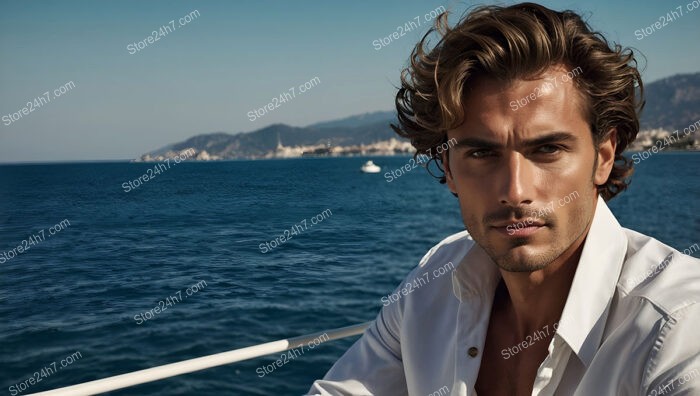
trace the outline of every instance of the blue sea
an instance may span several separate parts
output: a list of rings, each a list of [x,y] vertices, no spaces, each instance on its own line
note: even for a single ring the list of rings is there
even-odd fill
[[[457,199],[419,167],[388,183],[383,173],[407,164],[408,157],[371,157],[383,169],[381,174],[361,174],[358,169],[369,157],[248,161],[171,163],[170,168],[143,182],[154,163],[90,163],[0,166],[0,255],[14,249],[17,254],[0,264],[0,386],[12,395],[32,393],[247,346],[373,320],[382,304],[380,299],[395,288],[429,248],[448,235],[463,230]],[[700,241],[700,153],[660,153],[639,163],[630,189],[610,202],[612,208],[622,225],[652,236],[682,251]],[[280,358],[278,354],[211,369],[109,393],[115,395],[302,395],[358,337],[325,343],[262,376],[255,370]],[[293,237],[264,253],[261,246],[287,234]],[[140,185],[126,192],[123,184],[141,177]],[[30,238],[34,244],[20,254],[17,248]]]

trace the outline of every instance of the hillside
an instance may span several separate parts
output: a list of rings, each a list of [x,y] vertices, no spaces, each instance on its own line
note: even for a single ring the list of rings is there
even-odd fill
[[[641,122],[642,129],[664,128],[669,130],[682,129],[686,127],[700,119],[700,73],[677,75],[653,82],[645,86],[646,105],[642,113]]]

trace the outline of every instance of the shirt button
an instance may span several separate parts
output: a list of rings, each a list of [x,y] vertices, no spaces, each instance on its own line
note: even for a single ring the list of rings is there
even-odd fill
[[[479,351],[478,348],[474,347],[470,347],[468,351],[468,355],[471,357],[475,357],[477,356]]]

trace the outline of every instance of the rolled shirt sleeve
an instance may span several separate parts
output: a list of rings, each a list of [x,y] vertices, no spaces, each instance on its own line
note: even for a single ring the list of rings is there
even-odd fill
[[[403,307],[401,301],[383,307],[375,320],[368,328],[363,335],[332,367],[322,380],[315,381],[307,395],[408,395],[403,363],[401,358],[400,331],[401,314]]]

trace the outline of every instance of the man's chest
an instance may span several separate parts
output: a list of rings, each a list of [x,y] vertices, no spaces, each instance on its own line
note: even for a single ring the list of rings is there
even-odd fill
[[[483,354],[475,388],[480,395],[512,395],[521,396],[531,395],[534,383],[540,366],[547,356],[548,352],[548,346],[551,341],[552,335],[540,334],[526,337],[521,341],[512,336],[512,328],[503,323],[493,322],[489,324]]]

